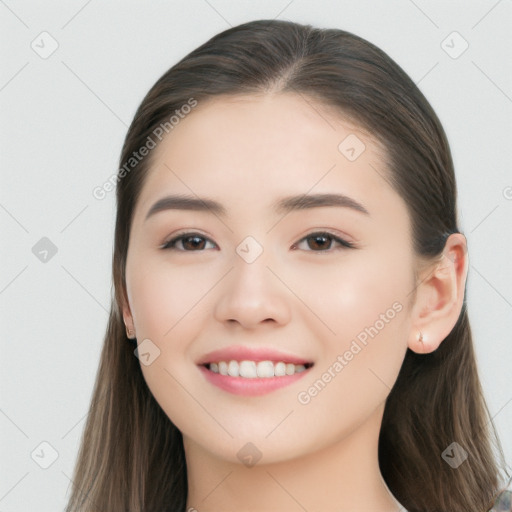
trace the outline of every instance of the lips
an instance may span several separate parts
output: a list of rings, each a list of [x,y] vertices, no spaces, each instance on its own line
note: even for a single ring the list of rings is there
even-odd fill
[[[233,346],[213,351],[206,354],[199,359],[195,364],[202,365],[207,365],[211,363],[217,363],[221,361],[244,361],[244,360],[257,362],[264,361],[271,361],[275,363],[282,362],[297,365],[306,365],[310,366],[314,363],[312,361],[293,354],[282,352],[271,348],[257,347]]]
[[[255,348],[239,346],[233,346],[228,348],[210,352],[199,359],[196,363],[207,382],[223,390],[236,395],[256,396],[266,394],[289,385],[304,377],[315,363],[300,356],[262,347]]]

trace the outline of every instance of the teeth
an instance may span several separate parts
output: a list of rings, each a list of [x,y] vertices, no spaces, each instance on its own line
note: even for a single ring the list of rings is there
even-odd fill
[[[275,364],[274,369],[274,375],[277,376],[282,376],[286,375],[286,364],[283,362],[279,362]]]
[[[218,363],[218,369],[220,374],[223,375],[228,375],[228,364],[225,362],[223,361]],[[210,368],[211,370],[211,367]]]
[[[240,362],[232,360],[228,362],[222,361],[216,363],[212,362],[208,366],[212,372],[227,376],[249,378],[268,378],[294,375],[296,373],[300,373],[306,370],[306,365],[295,365],[291,363],[278,362],[274,363],[271,361],[262,361],[258,362],[245,360]]]
[[[256,363],[253,361],[243,361],[239,363],[235,361],[230,361],[229,365],[233,364],[237,366],[237,370],[236,374],[231,376],[241,376],[247,378],[255,378],[259,376],[259,372]]]
[[[234,361],[230,361],[228,364],[228,375],[232,377],[236,377],[239,376],[239,366],[238,362]]]
[[[254,365],[258,377],[263,378],[267,378],[274,377],[274,364],[270,361],[261,361],[257,365],[253,362],[250,364]],[[246,361],[242,361],[240,368],[240,375],[244,377],[246,376],[242,371],[242,367],[245,362]]]

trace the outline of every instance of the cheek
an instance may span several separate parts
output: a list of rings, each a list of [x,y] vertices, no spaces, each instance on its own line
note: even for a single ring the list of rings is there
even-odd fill
[[[131,277],[129,284],[132,311],[137,333],[163,346],[168,345],[173,339],[173,349],[179,348],[174,341],[177,337],[176,332],[181,331],[179,338],[183,338],[183,331],[185,327],[193,328],[196,323],[190,320],[201,308],[201,302],[215,282],[209,270],[205,268],[194,271],[184,271],[178,266],[159,261],[150,265],[144,271],[144,265],[135,260],[131,272],[126,275]]]
[[[177,403],[177,398],[181,395],[178,383],[186,377],[186,369],[190,370],[190,362],[187,356],[190,342],[200,335],[204,312],[207,301],[203,300],[212,286],[212,278],[206,276],[198,277],[198,272],[185,272],[176,266],[171,266],[166,262],[150,262],[149,257],[144,264],[134,259],[131,272],[127,272],[127,284],[129,283],[131,306],[139,344],[145,342],[154,356],[154,362],[148,365],[144,365],[141,358],[141,369],[150,388],[158,401],[170,396],[174,397],[172,403],[174,407]]]
[[[381,251],[377,254],[362,253],[336,265],[318,266],[303,273],[306,277],[296,283],[308,301],[308,305],[322,321],[313,316],[309,328],[318,334],[317,339],[322,341],[322,356],[312,378],[302,389],[306,392],[305,401],[311,398],[317,413],[331,409],[333,405],[343,402],[345,412],[351,411],[350,417],[357,417],[364,407],[372,410],[385,399],[396,379],[405,355],[410,324],[408,295],[412,289],[412,273],[408,272],[412,264],[408,256],[397,259],[392,252]],[[314,386],[310,393],[306,390],[309,385]],[[340,411],[340,422],[344,414]]]
[[[206,300],[202,300],[212,286],[213,277],[197,272],[184,271],[165,262],[151,262],[150,258],[133,259],[127,271],[127,285],[129,284],[132,311],[137,332],[138,343],[145,343],[149,349],[151,360],[149,364],[144,364],[142,357],[140,364],[143,376],[153,396],[174,424],[182,431],[187,432],[194,426],[190,424],[190,408],[195,406],[191,396],[200,396],[199,391],[194,388],[194,381],[190,374],[192,366],[187,353],[191,340],[199,336],[203,322],[200,317],[205,314]],[[149,339],[153,345],[147,345]]]
[[[361,252],[344,255],[338,259],[325,258],[322,264],[315,263],[302,268],[287,267],[282,269],[284,279],[314,315],[307,314],[303,318],[311,318],[310,326],[317,324],[316,333],[321,327],[326,338],[330,336],[338,349],[342,348],[344,342],[352,339],[367,328],[377,323],[377,328],[382,331],[392,323],[396,325],[396,316],[406,316],[403,312],[409,300],[408,295],[412,289],[412,273],[408,271],[412,264],[408,257],[397,259],[394,253],[382,251]],[[400,315],[395,313],[402,307]]]
[[[382,262],[376,262],[354,270],[341,277],[340,287],[332,301],[336,306],[339,312],[336,330],[343,339],[356,337],[364,342],[365,334],[369,336],[379,336],[383,341],[389,339],[392,332],[400,325],[400,321],[404,314],[406,294],[410,288],[410,283],[403,269],[395,268]]]
[[[331,387],[332,396],[345,393],[347,402],[356,410],[364,405],[375,406],[384,401],[395,382],[405,355],[410,326],[410,293],[413,287],[412,256],[405,246],[399,252],[391,249],[363,258],[348,272],[340,276],[341,291],[336,293],[333,302],[337,302],[338,318],[335,328],[337,334],[335,344],[330,347],[335,355],[342,355],[344,368],[340,373],[341,378]]]
[[[302,428],[320,431],[323,443],[333,442],[347,436],[365,422],[379,406],[383,406],[396,380],[406,352],[409,321],[408,311],[405,303],[397,299],[398,291],[385,287],[379,291],[374,281],[361,278],[357,283],[346,287],[342,295],[334,297],[338,306],[331,325],[337,334],[324,338],[324,354],[316,366],[316,371],[306,380],[295,398],[299,408],[296,417]],[[323,426],[318,429],[317,422]]]

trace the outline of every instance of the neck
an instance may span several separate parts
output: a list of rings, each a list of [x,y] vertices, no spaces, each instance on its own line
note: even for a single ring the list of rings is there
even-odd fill
[[[392,496],[381,476],[378,463],[378,439],[382,417],[382,406],[367,421],[348,436],[324,449],[290,460],[269,464],[257,464],[251,467],[220,459],[186,437],[184,441],[187,465],[188,487],[187,511],[210,512],[221,510],[225,512],[237,511],[258,512],[278,511],[337,512],[370,511],[377,512],[397,512],[404,510]]]

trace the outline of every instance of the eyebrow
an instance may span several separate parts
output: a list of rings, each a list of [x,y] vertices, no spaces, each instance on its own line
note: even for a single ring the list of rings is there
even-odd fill
[[[273,203],[272,208],[277,214],[285,214],[292,211],[303,210],[319,207],[342,207],[351,209],[369,216],[368,210],[359,202],[343,194],[326,194],[307,194],[285,197]],[[227,210],[223,205],[216,201],[208,198],[202,198],[185,195],[169,195],[158,200],[152,205],[147,214],[145,220],[159,212],[169,210],[183,210],[211,212],[213,214],[225,217],[227,214]]]

